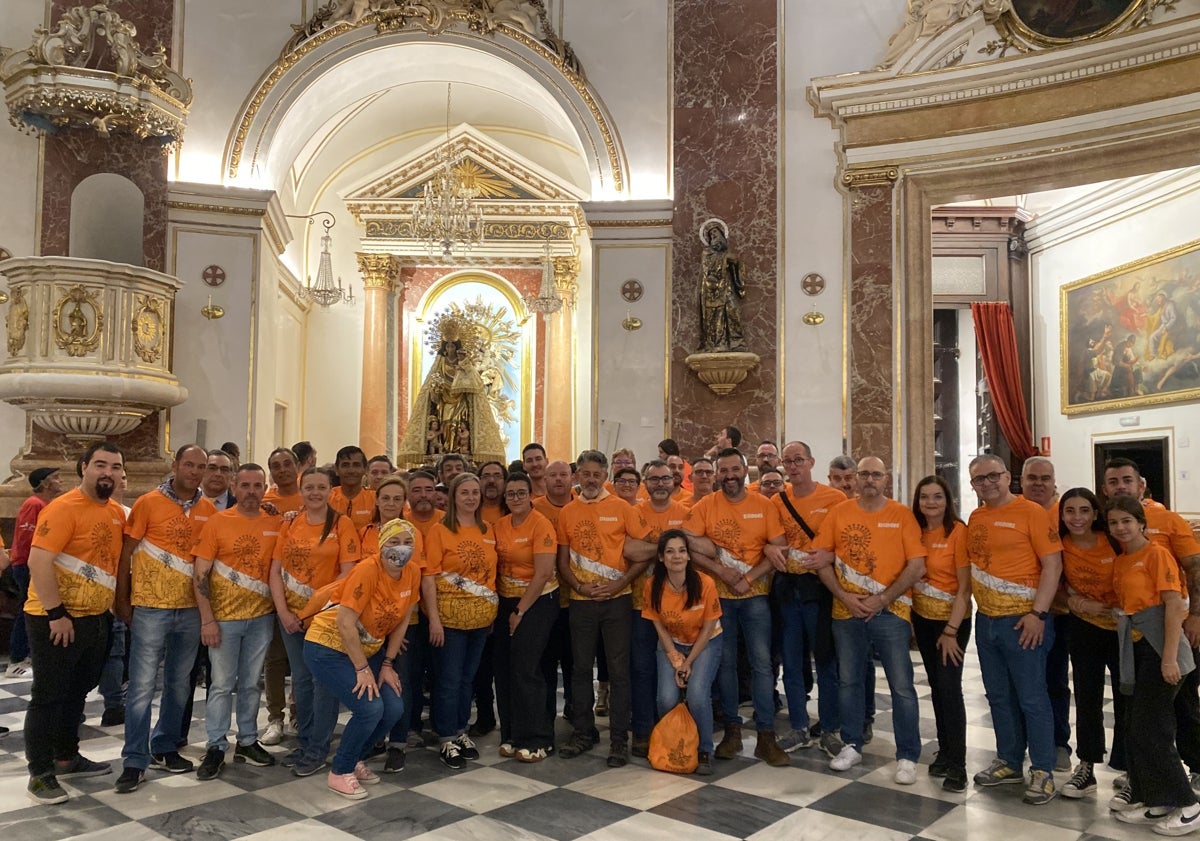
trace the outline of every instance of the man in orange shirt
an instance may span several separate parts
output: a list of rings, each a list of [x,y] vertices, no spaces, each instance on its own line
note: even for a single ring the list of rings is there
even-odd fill
[[[485,736],[496,728],[494,680],[495,681],[493,635],[489,634],[475,677],[473,690],[476,709],[476,719],[468,729],[468,735],[473,738]],[[489,525],[495,523],[503,514],[500,503],[507,476],[507,470],[500,462],[490,461],[481,466],[479,470],[481,493],[480,518]]]
[[[546,495],[546,483],[547,455],[545,449],[540,443],[533,442],[526,445],[522,450],[522,459],[526,473],[532,482],[532,491],[535,499],[542,496]]]
[[[409,512],[406,518],[414,524],[424,538],[434,523],[441,521],[445,514],[443,510],[436,508],[434,503],[436,482],[434,474],[422,470],[414,473],[410,478],[407,502]]]
[[[849,498],[854,498],[857,494],[856,480],[857,464],[852,457],[844,454],[834,457],[831,461],[828,468],[828,485],[841,492]]]
[[[390,459],[387,455],[382,454],[372,457],[367,464],[367,485],[372,491],[376,490],[381,482],[394,473],[395,468]]]
[[[749,488],[753,492],[761,492],[761,481],[763,474],[770,470],[779,470],[781,461],[777,444],[769,440],[765,440],[760,443],[755,453],[756,465],[758,472],[758,479],[750,484]]]
[[[715,466],[712,460],[703,456],[694,460],[691,464],[691,476],[693,488],[691,495],[680,501],[689,509],[706,497],[712,494],[714,490],[716,473]]]
[[[278,447],[269,454],[267,465],[272,485],[264,496],[263,502],[274,505],[278,513],[283,514],[293,511],[299,511],[303,506],[299,485],[300,468],[296,455],[287,447]]]
[[[598,641],[603,638],[610,680],[610,746],[609,767],[623,767],[628,761],[628,734],[631,722],[629,670],[632,598],[630,584],[638,578],[656,552],[656,546],[644,541],[650,532],[647,523],[630,505],[604,489],[609,464],[604,453],[588,449],[579,454],[576,474],[581,486],[581,496],[563,508],[557,521],[559,575],[571,590],[570,621],[573,655],[573,734],[559,752],[568,759],[592,748],[597,740],[593,705],[592,668]]]
[[[495,522],[503,516],[501,502],[508,473],[504,465],[497,461],[491,461],[482,465],[479,470],[481,489],[481,503],[480,514],[484,522],[490,525]]]
[[[26,755],[30,777],[27,796],[36,804],[51,805],[65,802],[69,798],[57,779],[108,774],[111,765],[86,759],[78,752],[79,727],[87,694],[98,685],[107,655],[122,534],[125,524],[125,512],[112,496],[124,473],[122,451],[114,444],[102,442],[91,446],[80,461],[82,476],[79,487],[53,500],[41,511],[29,555],[30,588],[24,609],[31,652],[33,680],[24,729]]]
[[[339,482],[339,487],[333,488],[328,505],[339,513],[350,517],[359,533],[369,524],[374,513],[375,498],[374,491],[364,485],[366,473],[366,456],[358,446],[347,446],[338,450],[335,459],[335,467]]]

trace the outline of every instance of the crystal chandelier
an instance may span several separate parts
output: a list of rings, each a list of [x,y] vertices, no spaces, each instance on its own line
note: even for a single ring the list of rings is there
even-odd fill
[[[314,282],[310,274],[305,285],[300,287],[297,295],[303,300],[309,300],[325,309],[342,301],[352,305],[355,301],[351,285],[344,289],[339,276],[335,284],[330,251],[332,240],[330,230],[337,222],[331,213],[323,211],[306,216],[297,216],[289,215],[289,218],[307,218],[310,225],[314,223],[316,216],[329,217],[320,219],[325,231],[321,239],[321,252],[319,260],[317,276]]]
[[[524,297],[525,306],[530,310],[540,313],[544,316],[554,314],[562,308],[563,302],[557,291],[555,283],[555,276],[551,253],[550,242],[546,241],[543,246],[542,280],[537,294]]]
[[[455,246],[460,244],[469,249],[483,239],[483,222],[482,211],[474,202],[475,192],[456,168],[457,162],[451,161],[450,142],[451,85],[447,85],[446,106],[446,143],[443,148],[438,170],[424,186],[421,197],[412,212],[412,230],[415,237],[424,241],[431,256],[439,246],[443,257],[450,257]]]

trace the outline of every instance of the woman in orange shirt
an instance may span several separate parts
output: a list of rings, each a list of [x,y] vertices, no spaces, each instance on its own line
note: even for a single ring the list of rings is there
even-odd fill
[[[1182,623],[1187,614],[1178,565],[1169,551],[1146,538],[1146,518],[1142,503],[1130,496],[1119,496],[1109,502],[1106,510],[1109,533],[1122,545],[1123,553],[1114,561],[1113,583],[1120,611],[1119,626],[1123,646],[1132,646],[1132,658],[1121,654],[1121,685],[1133,687],[1129,707],[1128,752],[1131,804],[1113,814],[1124,823],[1150,824],[1159,835],[1183,835],[1200,826],[1200,808],[1176,748],[1176,720],[1174,704],[1183,676],[1195,668],[1190,647],[1183,639]],[[1141,638],[1132,642],[1133,629],[1141,631]]]
[[[712,687],[721,661],[722,645],[720,621],[721,609],[715,583],[711,577],[696,570],[690,561],[686,533],[679,529],[667,529],[659,538],[657,551],[658,563],[654,565],[652,578],[644,584],[646,591],[642,617],[653,621],[659,640],[657,651],[657,710],[660,718],[678,704],[681,689],[688,688],[687,704],[697,727],[699,738],[697,775],[712,775],[713,741]]]
[[[426,537],[426,564],[422,586],[423,603],[428,620],[434,678],[431,711],[432,726],[439,738],[441,762],[451,769],[462,769],[468,759],[478,759],[478,750],[467,731],[473,692],[473,681],[498,608],[496,585],[497,559],[495,533],[480,517],[481,487],[478,476],[464,472],[453,478],[449,491],[446,514],[442,522],[432,525]]]
[[[1072,776],[1059,790],[1064,797],[1079,798],[1097,789],[1094,765],[1103,762],[1105,754],[1104,716],[1103,711],[1105,675],[1107,669],[1111,679],[1115,725],[1109,765],[1119,771],[1127,771],[1126,750],[1127,696],[1120,692],[1119,647],[1116,622],[1112,613],[1118,600],[1113,588],[1113,569],[1119,546],[1109,537],[1097,498],[1088,488],[1071,488],[1059,500],[1059,528],[1063,558],[1063,583],[1070,611],[1068,640],[1074,687],[1078,764]]]
[[[303,611],[315,591],[348,574],[361,555],[357,531],[350,519],[330,507],[331,477],[322,468],[309,468],[302,475],[299,485],[303,507],[295,518],[283,523],[276,541],[269,575],[270,587],[292,676],[292,688],[296,710],[298,747],[285,756],[281,763],[298,776],[309,776],[325,766],[330,739],[314,737],[315,684],[304,659],[304,628],[297,614]]]
[[[929,771],[931,777],[943,777],[943,790],[954,792],[965,792],[967,781],[965,765],[966,733],[965,705],[962,690],[963,654],[970,637],[970,570],[966,554],[966,527],[957,512],[950,487],[943,478],[931,475],[921,479],[916,488],[912,505],[915,518],[922,529],[922,542],[928,552],[924,576],[913,588],[912,627],[932,691],[931,697],[935,715],[938,751]]]
[[[493,638],[496,692],[501,732],[500,754],[533,763],[544,759],[554,745],[553,713],[545,708],[545,678],[539,665],[558,615],[556,567],[557,539],[555,529],[547,517],[532,508],[532,485],[526,473],[513,473],[507,478],[501,505],[506,515],[494,523],[498,564],[499,617],[502,621]]]
[[[376,495],[374,512],[371,521],[361,532],[361,540],[364,556],[379,554],[379,533],[382,525],[396,519],[402,519],[407,498],[407,483],[399,476],[389,476],[383,480],[375,490]],[[422,548],[418,538],[416,553],[418,557],[422,554]]]

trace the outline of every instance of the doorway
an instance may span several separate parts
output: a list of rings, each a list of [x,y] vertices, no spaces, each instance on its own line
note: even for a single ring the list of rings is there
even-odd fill
[[[1137,463],[1141,475],[1146,483],[1146,496],[1171,509],[1170,485],[1169,440],[1167,437],[1093,442],[1095,488],[1102,488],[1105,462],[1113,458],[1128,458]]]

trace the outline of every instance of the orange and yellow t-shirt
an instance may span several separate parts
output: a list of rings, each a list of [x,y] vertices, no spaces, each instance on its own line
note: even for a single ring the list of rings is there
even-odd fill
[[[1162,591],[1175,591],[1183,595],[1183,586],[1178,565],[1171,553],[1160,545],[1152,541],[1148,545],[1133,553],[1118,555],[1114,563],[1113,584],[1119,607],[1124,613],[1131,615],[1143,609],[1162,604]]]
[[[440,509],[434,509],[429,518],[423,520],[417,519],[413,512],[406,505],[404,518],[413,524],[421,535],[427,538],[430,530],[434,525],[442,522],[445,516],[445,512]]]
[[[522,598],[535,572],[534,555],[541,554],[557,555],[557,540],[555,528],[547,518],[533,509],[520,525],[514,525],[512,515],[505,516],[494,524],[495,543],[498,560],[497,582],[499,595],[508,598]],[[558,588],[557,575],[553,574],[542,590],[543,595]]]
[[[215,620],[231,621],[255,618],[274,612],[269,585],[270,564],[281,525],[281,517],[262,514],[256,517],[244,516],[236,508],[217,513],[204,526],[193,552],[194,558],[213,562],[210,578],[210,602]]]
[[[690,509],[683,527],[694,534],[708,537],[718,548],[718,562],[745,575],[761,562],[765,544],[785,534],[775,503],[759,494],[746,493],[743,499],[735,503],[729,501],[724,492],[708,495]],[[735,594],[719,579],[716,584],[720,598],[737,599],[766,595],[770,587],[770,575],[764,575],[753,581],[748,592],[741,595]]]
[[[469,630],[487,627],[495,620],[498,608],[498,598],[495,591],[497,571],[496,532],[490,527],[485,535],[477,526],[460,526],[455,533],[439,522],[433,526],[426,535],[426,567],[423,575],[435,577],[438,613],[444,627],[462,630]]]
[[[340,513],[350,517],[356,530],[360,531],[370,523],[374,515],[375,499],[375,492],[364,485],[352,500],[347,498],[342,488],[338,487],[332,489],[328,503],[329,506]]]
[[[1096,532],[1096,543],[1091,549],[1078,546],[1069,534],[1062,539],[1063,576],[1069,589],[1083,598],[1100,602],[1113,608],[1118,604],[1113,582],[1114,566],[1117,553],[1103,534]],[[1079,618],[1103,629],[1115,631],[1117,627],[1116,619],[1107,614],[1100,616],[1089,613],[1080,613]]]
[[[937,621],[950,620],[953,603],[958,593],[958,570],[969,568],[966,552],[966,526],[960,522],[955,522],[948,536],[942,526],[922,533],[922,540],[927,552],[924,576],[914,586],[912,596],[913,603],[912,608],[921,617]]]
[[[306,640],[349,654],[337,624],[337,605],[344,606],[358,613],[359,640],[365,656],[370,657],[382,647],[387,636],[402,624],[405,615],[414,609],[420,597],[421,568],[412,561],[405,565],[398,579],[393,579],[383,568],[379,558],[372,556],[356,565],[347,577],[337,582],[330,594],[330,606],[314,615],[305,635]]]
[[[802,497],[796,496],[789,484],[783,491],[772,498],[787,538],[788,547],[786,572],[790,574],[817,574],[812,570],[803,566],[801,555],[809,548],[810,538],[788,509],[783,500],[784,495],[815,535],[820,529],[822,523],[831,509],[846,500],[845,493],[822,483],[817,483],[812,492]]]
[[[185,513],[182,507],[156,489],[138,498],[132,508],[125,531],[127,537],[140,541],[133,550],[131,562],[132,573],[131,602],[134,606],[163,609],[176,609],[196,607],[193,584],[193,548],[204,526],[217,512],[212,503],[203,497]]]
[[[688,608],[686,586],[683,591],[675,591],[668,581],[664,581],[659,611],[654,610],[651,597],[652,582],[648,580],[644,583],[642,617],[650,621],[659,620],[674,642],[684,645],[694,645],[697,641],[704,622],[720,618],[722,611],[716,585],[713,578],[702,572],[698,572],[701,580],[701,597],[697,603]],[[711,639],[719,635],[722,631],[719,620],[713,630]]]
[[[342,564],[357,563],[362,555],[358,535],[350,518],[339,514],[333,527],[323,542],[320,538],[325,527],[324,521],[313,525],[303,511],[296,518],[281,525],[272,558],[279,562],[288,608],[295,613],[303,609],[316,590],[336,580],[341,575]]]
[[[841,587],[849,593],[863,595],[881,593],[901,575],[909,559],[927,556],[920,527],[910,509],[898,501],[890,500],[878,511],[864,511],[858,500],[848,500],[832,508],[811,544],[813,548],[833,551],[837,556],[834,566]],[[911,597],[906,593],[892,601],[887,609],[900,618],[910,621]],[[836,619],[850,619],[852,615],[844,603],[835,599],[831,615]]]
[[[532,503],[534,510],[546,517],[550,521],[557,537],[557,527],[559,515],[565,505],[561,507],[554,504],[546,496],[534,497]],[[564,585],[559,587],[559,601],[560,607],[568,607],[572,597],[572,588]],[[577,495],[571,490],[569,502],[576,499]]]
[[[483,501],[480,506],[480,518],[490,526],[505,516],[499,503],[489,504]]]
[[[300,511],[304,506],[303,498],[298,489],[294,494],[284,495],[280,494],[278,488],[270,488],[263,497],[263,502],[273,504],[281,515],[293,511]]]
[[[656,511],[648,500],[635,505],[635,510],[643,517],[650,528],[645,540],[656,544],[663,533],[668,530],[682,528],[689,509],[672,499],[663,511]],[[631,584],[633,610],[641,612],[644,603],[645,585],[652,577],[654,565],[653,561],[647,567],[643,574]]]
[[[1046,509],[1019,496],[1004,505],[996,507],[983,506],[972,512],[968,523],[967,546],[968,558],[972,566],[973,594],[981,612],[990,617],[1022,615],[1032,610],[1041,575],[1041,558],[1062,551],[1056,524],[1051,526]]]
[[[560,512],[557,525],[557,537],[559,545],[568,547],[572,572],[580,584],[613,582],[622,578],[629,569],[623,553],[626,536],[645,540],[651,530],[643,517],[631,506],[619,497],[609,494],[592,501],[579,497],[564,507]],[[586,597],[572,589],[570,599],[586,601]],[[628,586],[616,596],[632,592]]]
[[[96,503],[76,488],[51,501],[40,513],[31,546],[55,554],[54,570],[62,605],[73,616],[93,616],[110,610],[115,600],[116,574],[121,552],[126,519],[124,509],[114,500]],[[24,610],[29,615],[46,616],[46,608],[36,591],[36,585],[31,582]]]

